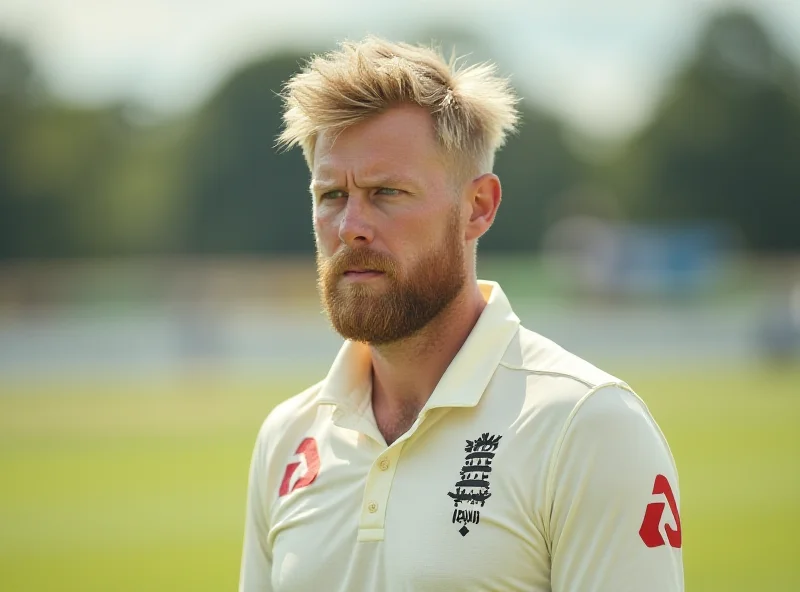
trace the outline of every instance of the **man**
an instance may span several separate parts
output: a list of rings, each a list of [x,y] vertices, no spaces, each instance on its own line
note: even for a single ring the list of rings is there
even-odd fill
[[[490,228],[501,200],[500,180],[492,173],[494,154],[516,122],[515,96],[489,65],[457,69],[431,50],[369,38],[312,60],[286,87],[284,146],[300,145],[310,168],[320,293],[332,325],[346,340],[326,379],[278,406],[267,418],[257,439],[251,467],[240,588],[244,592],[446,590],[559,591],[675,591],[683,589],[677,473],[668,445],[642,401],[624,383],[521,326],[498,284],[476,280],[476,241]]]

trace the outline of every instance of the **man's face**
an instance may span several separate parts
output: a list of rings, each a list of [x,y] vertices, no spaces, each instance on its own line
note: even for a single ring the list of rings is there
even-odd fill
[[[430,115],[419,107],[397,107],[347,129],[339,135],[324,133],[317,140],[314,156],[312,187],[314,195],[314,224],[317,247],[318,282],[323,305],[336,331],[345,338],[377,345],[389,343],[408,337],[425,326],[447,307],[460,292],[466,280],[465,247],[461,207],[448,171],[441,159]]]

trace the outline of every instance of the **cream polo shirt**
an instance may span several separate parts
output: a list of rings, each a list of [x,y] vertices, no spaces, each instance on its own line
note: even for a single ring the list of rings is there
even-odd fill
[[[371,407],[371,362],[367,346],[346,341],[325,380],[274,408],[260,430],[251,463],[240,586],[242,592],[522,590],[540,592],[640,591],[661,592],[684,590],[677,473],[667,442],[647,409],[630,387],[521,325],[497,283],[480,282],[487,307],[408,432],[388,447],[378,430]]]

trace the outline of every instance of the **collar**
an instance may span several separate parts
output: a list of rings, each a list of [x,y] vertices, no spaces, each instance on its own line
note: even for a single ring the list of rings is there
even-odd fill
[[[487,304],[469,336],[443,375],[423,409],[430,409],[438,407],[471,407],[477,405],[513,337],[519,329],[520,321],[497,282],[478,280],[479,288]],[[333,363],[317,397],[318,403],[347,407],[354,412],[362,411],[368,403],[371,390],[371,353],[368,345],[351,341],[345,341]]]

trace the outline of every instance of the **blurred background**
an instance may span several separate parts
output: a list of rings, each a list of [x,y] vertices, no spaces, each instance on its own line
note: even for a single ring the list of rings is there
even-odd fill
[[[687,590],[800,590],[800,507],[800,3],[792,0],[555,2],[434,0],[385,5],[354,0],[292,2],[153,0],[1,0],[0,10],[0,590],[220,590],[236,588],[249,457],[260,422],[275,404],[323,377],[340,343],[320,311],[316,293],[307,173],[299,151],[280,154],[273,147],[281,120],[277,91],[308,55],[371,32],[401,41],[436,43],[472,61],[495,60],[522,97],[523,126],[497,157],[505,198],[494,227],[481,243],[480,277],[500,281],[525,325],[628,380],[650,407],[669,439],[680,470]]]

